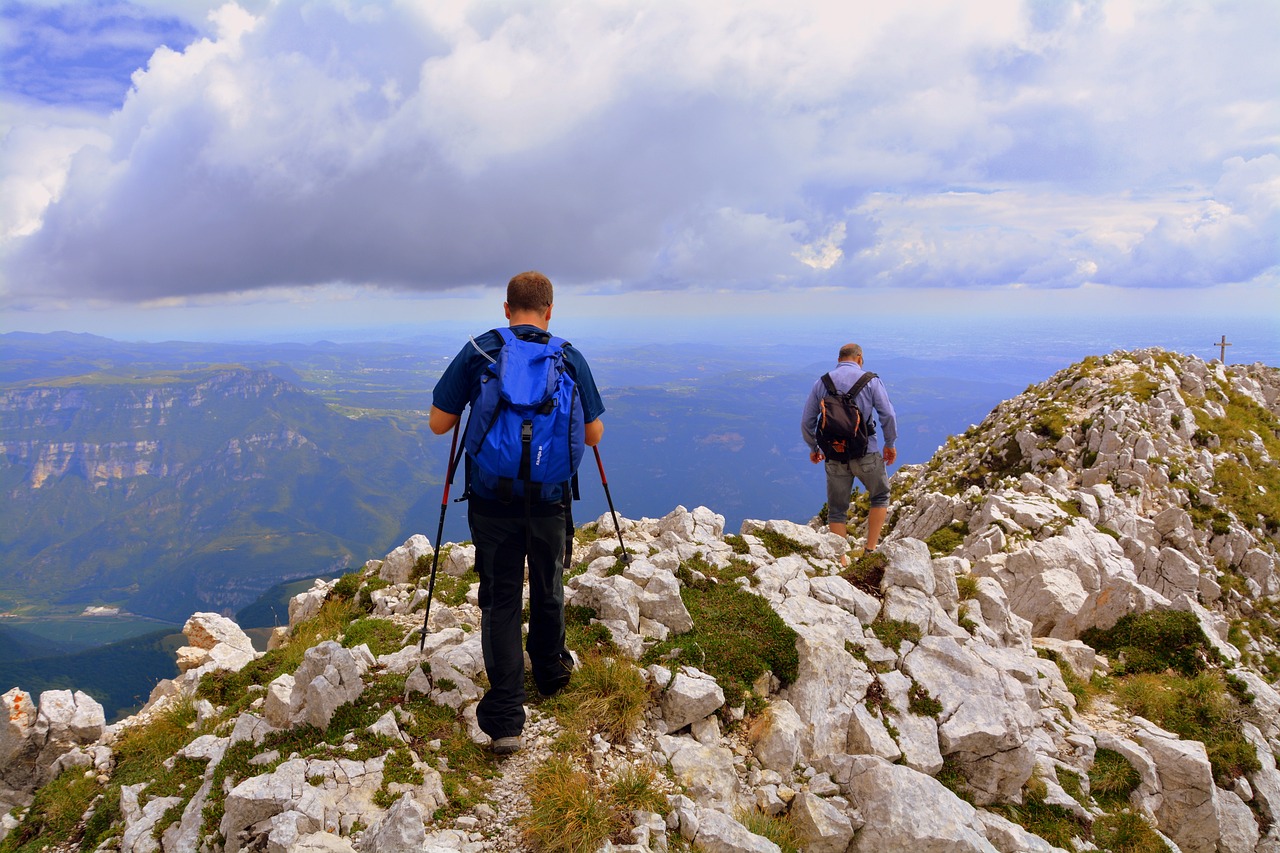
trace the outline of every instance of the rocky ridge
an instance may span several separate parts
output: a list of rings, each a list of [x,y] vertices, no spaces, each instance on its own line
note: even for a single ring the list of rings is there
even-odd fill
[[[627,813],[623,829],[585,850],[780,850],[749,816],[774,817],[806,851],[1029,851],[1121,848],[1116,821],[1136,820],[1155,844],[1182,851],[1279,851],[1280,737],[1276,592],[1280,590],[1274,457],[1280,450],[1280,371],[1260,365],[1228,368],[1152,349],[1086,360],[1004,404],[928,463],[897,474],[892,527],[879,554],[841,567],[850,545],[814,522],[750,521],[726,537],[723,518],[706,508],[677,509],[661,519],[621,519],[621,534],[635,559],[621,564],[609,515],[588,526],[566,585],[566,603],[600,643],[579,642],[580,676],[602,652],[649,686],[643,721],[624,732],[588,731],[570,756],[587,775],[613,780],[627,768],[650,768],[663,805]],[[525,749],[510,759],[476,758],[456,743],[484,744],[473,714],[484,684],[471,548],[445,545],[424,650],[417,648],[431,542],[417,535],[362,571],[297,595],[267,654],[256,653],[234,623],[210,613],[191,617],[177,679],[160,684],[141,713],[109,727],[85,695],[49,690],[37,704],[17,688],[4,695],[11,713],[0,735],[0,796],[19,810],[6,821],[11,844],[51,825],[41,798],[53,787],[81,788],[86,810],[64,841],[104,850],[531,850],[529,778],[565,749],[565,727],[554,700],[531,699]],[[1194,663],[1238,686],[1233,725],[1249,752],[1228,769],[1202,744],[1128,709],[1115,685],[1137,657],[1104,657],[1086,643],[1129,617],[1185,613],[1204,635]],[[707,620],[693,592],[732,587],[769,605],[757,633],[784,632],[795,654],[744,685],[668,645]],[[149,773],[138,773],[138,735],[154,740],[168,724],[173,751]],[[1133,777],[1117,804],[1105,798],[1099,769],[1117,755]],[[1030,813],[1051,811],[1069,826],[1050,833]]]

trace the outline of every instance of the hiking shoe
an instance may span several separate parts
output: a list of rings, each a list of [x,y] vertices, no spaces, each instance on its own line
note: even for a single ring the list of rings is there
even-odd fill
[[[553,666],[554,677],[548,678],[540,678],[538,673],[534,672],[534,681],[541,696],[550,697],[556,695],[569,684],[574,666],[573,658],[566,655]]]
[[[517,735],[493,739],[490,745],[490,751],[496,755],[510,755],[520,750],[523,745],[521,736]]]

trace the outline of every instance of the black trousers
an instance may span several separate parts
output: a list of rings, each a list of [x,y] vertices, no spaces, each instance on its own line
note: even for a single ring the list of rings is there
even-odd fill
[[[545,693],[555,692],[573,663],[565,645],[563,559],[566,536],[565,509],[558,503],[533,504],[526,519],[526,509],[519,498],[507,505],[473,497],[469,502],[468,519],[476,553],[476,568],[480,578],[481,638],[485,666],[490,686],[477,707],[478,726],[493,739],[521,734],[525,719],[524,654],[521,646],[523,598],[522,591],[527,557],[529,586],[529,626],[527,647],[536,686]]]

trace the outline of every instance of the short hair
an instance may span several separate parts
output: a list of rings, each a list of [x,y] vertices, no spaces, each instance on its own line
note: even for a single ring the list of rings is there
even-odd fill
[[[838,361],[851,361],[857,358],[862,357],[863,353],[862,347],[855,343],[848,343],[841,347],[838,357]]]
[[[535,271],[526,271],[516,275],[508,282],[506,303],[511,311],[544,311],[553,304],[553,286],[549,279],[542,273]]]

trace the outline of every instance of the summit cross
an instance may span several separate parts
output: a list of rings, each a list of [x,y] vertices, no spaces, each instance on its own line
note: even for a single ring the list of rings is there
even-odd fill
[[[1214,345],[1220,347],[1220,360],[1225,366],[1225,351],[1226,347],[1233,345],[1225,340],[1225,335],[1222,335],[1220,341],[1215,343]]]

